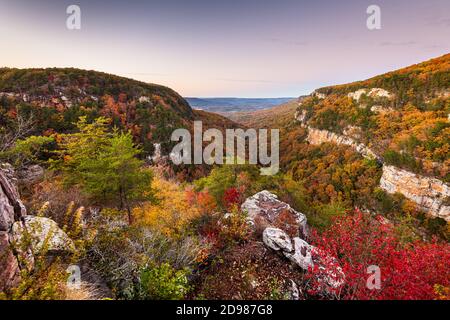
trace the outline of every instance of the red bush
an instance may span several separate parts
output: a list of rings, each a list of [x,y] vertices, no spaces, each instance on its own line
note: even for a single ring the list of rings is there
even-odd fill
[[[223,201],[223,202],[227,210],[230,210],[235,206],[239,205],[241,201],[241,194],[237,188],[233,187],[228,189],[224,192]]]
[[[358,211],[336,219],[331,228],[321,234],[313,231],[312,238],[315,245],[329,255],[337,258],[345,274],[346,283],[336,295],[340,299],[375,299],[379,300],[404,299],[433,299],[442,298],[442,291],[447,292],[450,285],[450,244],[435,241],[428,243],[417,241],[413,243],[403,244],[396,237],[391,226]],[[381,273],[381,288],[369,290],[366,284],[369,277],[368,267],[372,265],[379,266]],[[311,288],[317,288],[320,284],[317,276],[320,271],[316,269],[310,271]],[[310,294],[317,294],[317,291],[311,290]]]

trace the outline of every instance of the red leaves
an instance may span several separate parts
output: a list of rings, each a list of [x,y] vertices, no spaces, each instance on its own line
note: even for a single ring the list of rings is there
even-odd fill
[[[241,194],[238,190],[237,188],[233,187],[228,189],[224,192],[223,201],[223,202],[227,210],[229,210],[235,206],[239,205],[241,201]]]
[[[450,288],[450,244],[435,241],[428,243],[418,241],[403,245],[396,237],[390,225],[383,224],[369,216],[357,211],[346,216],[338,218],[330,229],[321,234],[313,233],[314,244],[330,255],[337,258],[346,276],[346,285],[337,297],[341,299],[375,299],[379,300],[392,299],[434,299],[438,298],[437,288]],[[372,275],[366,271],[370,265],[378,266],[381,271],[381,290],[367,288],[367,279]],[[314,289],[320,284],[316,281],[319,270],[312,270],[310,277],[312,281],[310,294],[317,294]]]

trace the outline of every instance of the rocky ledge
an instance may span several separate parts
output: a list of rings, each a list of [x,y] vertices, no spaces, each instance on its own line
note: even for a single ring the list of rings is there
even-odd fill
[[[345,276],[336,259],[329,256],[319,249],[307,243],[307,219],[305,215],[293,209],[290,205],[279,200],[277,196],[267,191],[263,191],[246,199],[241,208],[245,212],[247,212],[249,220],[255,227],[263,228],[262,237],[263,242],[268,248],[284,257],[288,261],[296,266],[305,272],[310,271],[313,267],[318,267],[321,282],[325,284],[325,290],[340,288],[345,282]]]
[[[27,215],[27,211],[20,198],[16,185],[17,181],[14,171],[11,166],[4,164],[0,164],[0,292],[14,287],[20,282],[20,270],[25,267],[28,269],[33,268],[34,260],[34,254],[41,250],[42,253],[45,242],[45,254],[58,254],[72,251],[74,247],[72,240],[61,230],[53,220],[46,218]],[[26,241],[20,241],[23,239],[29,239],[29,235],[32,240],[30,245],[25,245]],[[19,264],[19,261],[23,261],[24,257],[27,262],[23,265]]]
[[[450,221],[450,207],[446,202],[450,197],[450,187],[446,184],[438,179],[422,176],[391,166],[384,165],[383,168],[383,173],[379,186],[387,192],[392,194],[397,192],[402,194],[407,198],[418,204],[422,210],[429,212],[434,216]]]

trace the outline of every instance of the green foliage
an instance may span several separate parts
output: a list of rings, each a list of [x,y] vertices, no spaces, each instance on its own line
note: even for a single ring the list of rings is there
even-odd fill
[[[61,142],[60,161],[54,165],[62,171],[66,185],[78,185],[93,199],[102,203],[112,201],[119,205],[119,209],[126,209],[131,214],[130,202],[134,201],[149,200],[153,197],[150,188],[152,177],[151,171],[142,168],[144,163],[136,157],[142,152],[134,144],[130,133],[122,133],[115,129],[112,133],[107,132],[108,121],[104,118],[99,118],[93,123],[88,124],[83,116],[77,124],[79,132],[62,136]]]
[[[405,168],[409,170],[417,173],[421,171],[422,166],[420,161],[418,160],[413,156],[409,154],[404,152],[402,153],[397,152],[393,150],[387,150],[383,155],[385,163],[389,165],[392,165],[398,167]]]
[[[308,224],[313,227],[317,228],[319,230],[325,230],[331,226],[335,218],[344,215],[348,209],[340,202],[333,202],[328,204],[324,204],[318,207],[314,213],[308,215]]]
[[[188,285],[188,278],[187,280],[188,271],[184,270],[176,270],[167,263],[163,263],[162,265],[147,267],[141,270],[140,277],[140,296],[142,299],[155,300],[179,300],[184,298],[190,289]]]
[[[37,136],[31,136],[22,140],[17,140],[14,146],[9,150],[1,154],[0,153],[0,158],[4,160],[13,164],[16,168],[20,168],[26,165],[40,163],[42,163],[48,158],[51,151],[55,146],[55,141],[53,137]]]

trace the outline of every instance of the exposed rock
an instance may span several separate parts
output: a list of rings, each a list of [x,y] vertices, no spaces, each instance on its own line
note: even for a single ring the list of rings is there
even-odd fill
[[[375,159],[381,161],[380,157],[379,157],[369,148],[365,145],[354,140],[354,139],[344,135],[340,135],[330,131],[317,129],[308,127],[308,133],[307,140],[310,144],[317,145],[328,142],[334,143],[340,145],[346,145],[352,147],[355,151],[359,153],[364,157],[370,159]]]
[[[380,105],[375,105],[371,107],[371,111],[375,113],[387,113],[392,112],[395,110],[392,108],[388,107],[384,107]]]
[[[294,246],[289,236],[282,229],[270,228],[264,229],[263,238],[263,242],[271,249],[280,253],[297,266],[306,271],[308,271],[317,265],[319,271],[317,275],[320,281],[325,285],[324,290],[331,288],[338,288],[344,284],[345,280],[345,276],[337,260],[333,257],[331,257],[319,249],[309,244],[298,237],[293,238]]]
[[[289,236],[283,231],[279,229],[275,228],[266,228],[263,233],[263,241],[265,245],[272,249],[276,251],[287,252],[292,252],[293,248],[291,240]]]
[[[450,187],[446,184],[438,179],[422,176],[391,166],[384,166],[383,168],[383,174],[380,183],[381,188],[387,192],[392,194],[397,192],[402,194],[410,200],[418,204],[420,208],[434,216],[450,221],[450,207],[443,202],[450,197]]]
[[[293,253],[285,253],[285,256],[294,263],[304,270],[307,270],[314,265],[312,258],[311,251],[313,247],[303,240],[299,238],[294,238],[294,249]]]
[[[370,159],[375,159],[379,162],[381,162],[381,158],[374,153],[371,149],[364,144],[358,142],[354,139],[359,139],[361,135],[361,129],[357,127],[351,126],[347,126],[344,130],[344,136],[327,130],[323,130],[317,129],[312,127],[307,124],[307,111],[303,109],[300,113],[299,110],[295,115],[295,120],[300,122],[302,126],[308,129],[308,135],[306,139],[309,143],[315,145],[319,145],[323,143],[334,143],[340,145],[346,145],[351,147],[354,149],[364,157]]]
[[[15,222],[20,223],[21,218],[26,215],[26,210],[20,199],[15,185],[13,184],[12,179],[14,172],[10,166],[6,165],[1,165],[0,168],[0,291],[13,287],[20,279],[18,262],[11,249],[10,238],[10,230]]]
[[[295,228],[294,236],[300,235],[300,237],[305,238],[307,234],[307,219],[305,215],[293,209],[290,205],[279,200],[276,195],[264,190],[246,199],[246,201],[242,204],[241,208],[243,211],[248,213],[248,217],[252,224],[262,224],[268,227],[278,227],[289,234],[291,229]],[[283,228],[287,221],[288,223],[287,228]]]
[[[326,98],[326,94],[321,93],[317,91],[314,91],[312,94],[312,96],[317,97],[319,99],[324,99]]]
[[[146,103],[150,102],[150,98],[145,96],[142,96],[137,100],[141,103]]]
[[[14,187],[17,188],[17,179],[14,168],[11,164],[7,163],[0,163],[0,170]]]
[[[25,184],[34,184],[42,180],[44,176],[44,170],[41,166],[37,165],[31,165],[19,171],[18,170],[18,175],[20,183]]]
[[[307,110],[300,110],[302,111],[297,111],[295,114],[295,120],[303,124],[307,123],[306,122],[307,112]]]
[[[348,96],[348,97],[353,99],[357,101],[359,101],[362,95],[367,94],[367,89],[360,89],[354,92],[349,93]]]
[[[433,216],[445,219],[446,221],[450,221],[450,207],[447,200],[450,199],[450,187],[439,179],[421,176],[416,174],[387,165],[383,165],[383,174],[380,183],[380,187],[389,193],[400,193],[410,200],[418,204],[419,208],[424,211],[429,213]],[[345,135],[341,135],[325,130],[321,130],[310,127],[306,124],[306,111],[296,113],[296,120],[301,122],[302,126],[308,128],[308,132],[307,141],[312,144],[317,145],[327,142],[350,146],[364,157],[370,159],[375,159],[381,164],[383,164],[381,157],[377,156],[372,150],[365,145],[348,136],[351,135],[356,138],[355,132],[352,127],[347,127],[344,131]],[[374,91],[377,95],[385,96],[388,94],[383,91]],[[442,164],[436,163],[432,163],[433,167],[440,169]],[[358,91],[355,93],[357,98],[361,92]]]
[[[10,248],[9,237],[8,233],[0,231],[0,292],[17,285],[20,279],[18,261]]]
[[[345,276],[337,260],[333,257],[331,257],[318,248],[311,245],[299,238],[294,238],[294,253],[290,254],[286,253],[285,256],[301,268],[307,271],[316,266],[320,269],[317,276],[322,283],[325,284],[324,290],[331,288],[335,289],[341,287],[345,282]]]
[[[30,238],[31,242],[31,246],[33,253],[38,254],[44,249],[48,254],[60,254],[69,253],[74,251],[74,243],[63,230],[61,230],[55,222],[49,218],[32,216],[27,216],[23,218],[24,224],[17,222],[12,226],[12,238],[15,244],[20,244],[21,242],[25,236]],[[16,248],[20,252],[20,245]]]
[[[386,98],[391,99],[393,95],[391,93],[384,89],[380,88],[373,88],[371,89],[360,89],[354,92],[348,93],[348,97],[353,99],[359,102],[359,101],[363,95],[366,95],[373,98],[382,98],[382,97]]]
[[[290,285],[291,285],[288,292],[291,300],[299,300],[300,298],[300,291],[296,283],[292,280],[290,280]]]
[[[5,173],[0,169],[0,231],[4,231],[9,232],[11,227],[14,222],[20,220],[20,218],[26,215],[26,209],[19,197],[16,186],[10,181]]]

